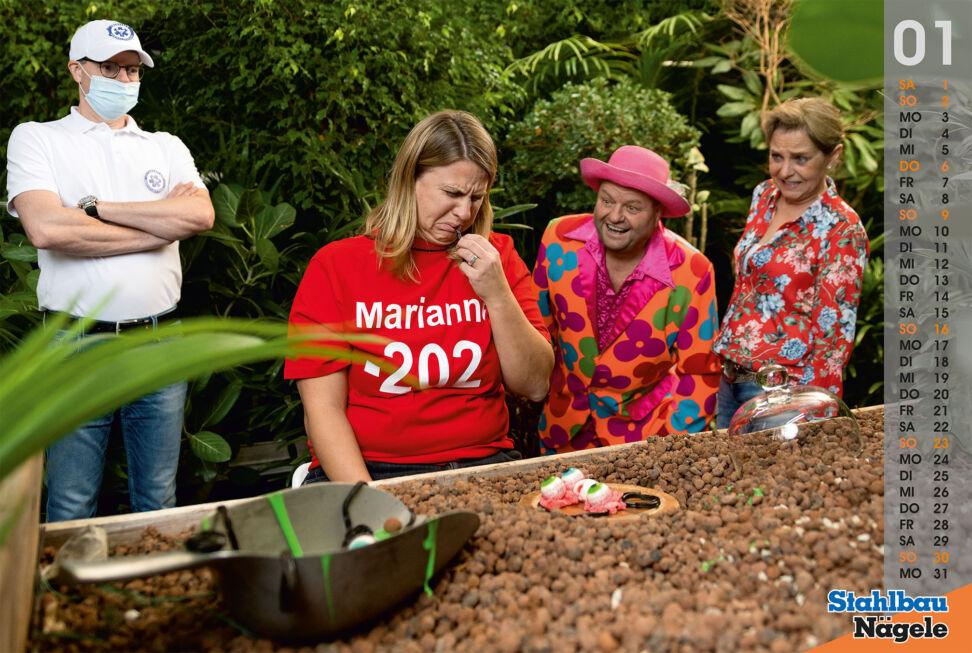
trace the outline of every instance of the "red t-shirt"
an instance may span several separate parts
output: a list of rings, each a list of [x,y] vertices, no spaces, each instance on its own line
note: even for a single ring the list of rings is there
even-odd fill
[[[341,333],[372,334],[386,339],[381,342],[330,342],[326,345],[363,354],[386,365],[319,358],[287,359],[284,369],[285,379],[298,379],[324,376],[349,367],[347,416],[365,460],[398,463],[437,463],[487,456],[512,447],[499,358],[492,337],[489,318],[484,305],[454,261],[437,246],[418,243],[413,251],[419,282],[399,278],[379,263],[372,238],[360,236],[329,243],[313,257],[298,289],[290,315],[290,324],[322,324]],[[509,236],[492,233],[489,240],[499,252],[508,283],[526,317],[538,331],[548,337],[536,300],[537,293],[528,269],[518,255]],[[315,455],[311,467],[319,465]]]

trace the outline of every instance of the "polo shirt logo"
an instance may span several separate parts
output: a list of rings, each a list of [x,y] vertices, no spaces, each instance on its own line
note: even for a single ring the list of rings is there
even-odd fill
[[[144,181],[147,188],[154,193],[160,193],[165,189],[166,183],[164,176],[158,170],[148,170],[144,177]]]
[[[131,40],[135,34],[133,29],[125,24],[116,23],[111,25],[107,29],[108,35],[113,38],[121,40]]]

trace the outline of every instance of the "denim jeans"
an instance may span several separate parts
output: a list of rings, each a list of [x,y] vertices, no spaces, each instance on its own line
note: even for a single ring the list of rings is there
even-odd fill
[[[373,480],[387,479],[439,471],[457,469],[504,462],[510,462],[521,459],[522,455],[515,449],[501,451],[486,457],[435,464],[422,463],[400,464],[380,462],[365,461],[366,466]],[[322,467],[316,467],[309,472],[302,485],[313,483],[329,481]]]
[[[132,512],[139,512],[175,506],[176,474],[178,467],[187,384],[183,381],[163,388],[129,403],[113,413],[92,420],[56,442],[46,450],[47,522],[95,517],[103,475],[109,435],[116,416],[120,423],[128,464],[128,486]]]
[[[743,403],[763,392],[762,387],[754,381],[745,381],[733,383],[729,383],[724,375],[722,376],[717,396],[717,407],[716,424],[719,429],[728,428],[734,414]]]

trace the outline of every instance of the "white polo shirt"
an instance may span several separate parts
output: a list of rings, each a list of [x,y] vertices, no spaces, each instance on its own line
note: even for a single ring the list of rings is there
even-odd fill
[[[105,124],[89,121],[73,107],[69,115],[57,121],[21,123],[13,131],[9,139],[7,168],[8,212],[19,218],[12,203],[21,192],[44,189],[56,193],[65,207],[75,207],[82,196],[93,195],[102,201],[147,201],[165,198],[172,186],[189,181],[204,187],[191,155],[179,138],[166,132],[151,133],[141,130],[130,116],[124,128],[115,131]],[[80,257],[52,250],[37,250],[40,273],[37,289],[39,308],[110,321],[120,321],[156,315],[174,307],[180,299],[182,274],[178,246],[176,242],[156,250],[108,257]]]

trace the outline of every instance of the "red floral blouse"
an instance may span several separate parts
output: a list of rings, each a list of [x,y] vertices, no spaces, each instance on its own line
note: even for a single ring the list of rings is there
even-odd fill
[[[758,244],[768,228],[780,194],[771,179],[756,186],[744,231],[734,250],[735,288],[719,335],[713,347],[718,354],[751,370],[773,362],[786,367],[792,381],[824,387],[840,395],[842,391],[842,372],[854,345],[857,308],[860,300],[863,270],[869,253],[867,234],[856,213],[837,193],[833,181],[828,178],[825,193],[796,220],[786,224],[764,245]]]

